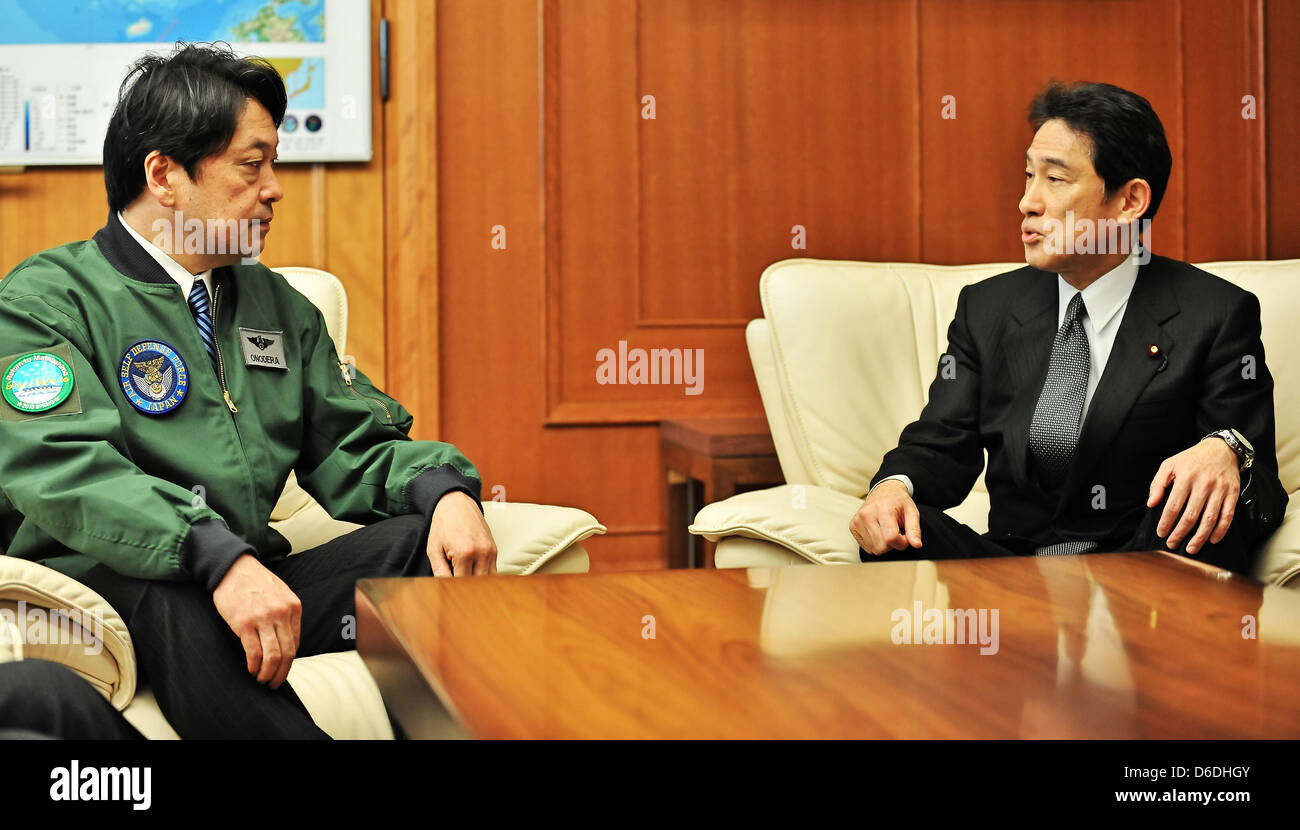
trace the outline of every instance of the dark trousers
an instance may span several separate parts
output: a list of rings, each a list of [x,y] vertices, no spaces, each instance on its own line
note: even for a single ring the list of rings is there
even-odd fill
[[[919,505],[922,547],[887,552],[877,557],[859,549],[860,559],[865,562],[953,559],[1026,555],[1031,555],[1039,543],[1023,538],[1002,538],[995,540],[986,534],[982,535],[938,509],[927,505]],[[1197,531],[1195,526],[1181,542],[1176,552],[1195,560],[1227,569],[1243,575],[1250,575],[1255,552],[1254,534],[1245,511],[1240,505],[1228,532],[1218,544],[1205,543],[1196,554],[1187,554],[1186,545]],[[1160,504],[1147,510],[1133,535],[1121,545],[1105,545],[1099,552],[1115,552],[1171,549],[1155,533],[1168,496],[1167,492]]]
[[[140,673],[149,682],[163,714],[182,738],[329,738],[314,722],[288,681],[274,691],[250,674],[241,642],[218,613],[209,593],[195,583],[143,580],[123,576],[105,566],[97,566],[81,581],[104,597],[123,617],[132,637]],[[427,519],[419,514],[395,517],[355,531],[297,555],[265,563],[301,600],[301,626],[297,657],[355,649],[355,583],[364,577],[433,576],[425,548],[428,534]]]
[[[46,739],[53,738],[87,740],[122,739],[143,739],[142,735],[119,713],[107,699],[71,670],[59,664],[37,659],[0,664],[0,739]]]

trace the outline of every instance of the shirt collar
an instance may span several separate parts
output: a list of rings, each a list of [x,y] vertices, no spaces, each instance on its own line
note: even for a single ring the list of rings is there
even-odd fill
[[[130,235],[163,269],[182,289],[187,298],[193,287],[193,283],[196,276],[202,280],[210,295],[212,291],[211,276],[211,269],[196,275],[192,274],[158,247],[135,231],[126,221],[122,214],[119,210],[116,215],[120,223]]]
[[[1131,255],[1113,269],[1097,279],[1083,289],[1083,303],[1087,310],[1087,318],[1092,321],[1094,331],[1099,331],[1107,325],[1127,300],[1136,281],[1139,268],[1137,255]],[[1058,324],[1064,320],[1064,315],[1070,301],[1078,291],[1058,274]]]

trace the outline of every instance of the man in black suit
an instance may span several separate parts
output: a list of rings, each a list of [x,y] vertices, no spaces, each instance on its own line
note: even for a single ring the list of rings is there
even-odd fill
[[[1108,84],[1052,85],[1031,105],[1030,120],[1036,131],[1027,153],[1021,229],[1027,267],[963,287],[927,405],[884,459],[851,526],[863,561],[1168,549],[1248,575],[1257,549],[1279,524],[1288,499],[1277,475],[1272,377],[1265,364],[1258,299],[1252,293],[1185,263],[1156,256],[1133,244],[1159,208],[1173,163],[1161,123],[1145,98]],[[963,502],[982,469],[988,451],[989,532],[981,535],[942,512]]]

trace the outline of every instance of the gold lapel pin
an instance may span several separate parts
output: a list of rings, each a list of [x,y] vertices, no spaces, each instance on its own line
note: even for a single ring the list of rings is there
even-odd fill
[[[1163,355],[1159,345],[1155,344],[1152,344],[1147,347],[1148,355],[1152,358],[1161,358],[1161,362],[1155,371],[1159,372],[1162,371],[1167,366],[1168,360],[1167,355]]]

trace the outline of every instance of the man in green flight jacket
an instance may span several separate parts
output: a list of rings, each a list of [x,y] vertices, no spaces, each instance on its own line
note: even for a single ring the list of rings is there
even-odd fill
[[[294,657],[353,648],[344,633],[356,579],[375,576],[495,573],[496,547],[481,513],[481,483],[475,467],[451,444],[410,440],[411,414],[339,358],[318,309],[279,275],[253,261],[283,193],[273,170],[287,94],[278,73],[265,61],[237,58],[228,48],[191,44],[138,62],[125,81],[104,142],[104,169],[110,212],[95,238],[44,251],[19,264],[0,285],[0,548],[68,574],[103,595],[127,621],[140,665],[166,717],[182,737],[325,737],[285,680]],[[332,516],[367,526],[291,558],[287,541],[267,525],[290,470]]]

